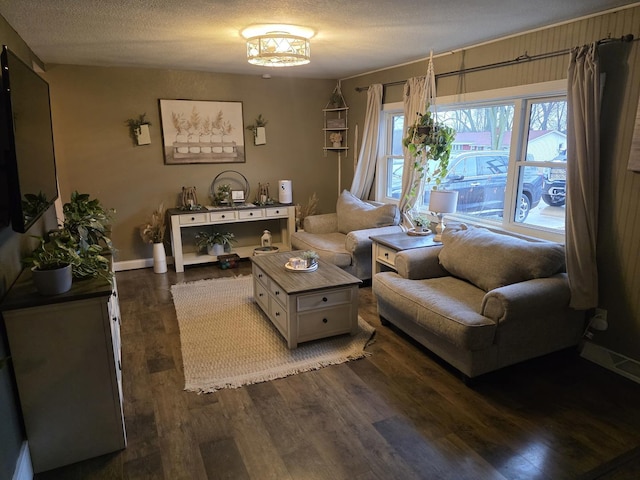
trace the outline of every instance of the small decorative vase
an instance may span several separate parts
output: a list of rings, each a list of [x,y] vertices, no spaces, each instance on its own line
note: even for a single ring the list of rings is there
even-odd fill
[[[153,255],[154,269],[154,273],[167,273],[167,265],[165,248],[163,243],[153,243]]]
[[[68,265],[61,268],[50,270],[39,270],[35,267],[32,267],[32,277],[37,290],[40,294],[48,296],[61,294],[67,292],[72,286],[72,265]]]
[[[208,246],[207,250],[209,255],[214,256],[219,256],[224,254],[224,246],[221,244],[214,244],[209,246]]]
[[[199,140],[201,144],[210,144],[211,140],[211,135],[209,134],[202,134],[204,135],[200,135]],[[201,153],[205,154],[209,154],[212,153],[212,147],[210,146],[201,146]]]
[[[340,148],[341,146],[341,142],[333,142],[333,148]]]

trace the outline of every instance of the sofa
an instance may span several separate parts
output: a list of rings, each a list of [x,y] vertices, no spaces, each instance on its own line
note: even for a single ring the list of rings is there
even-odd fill
[[[380,272],[373,277],[372,286],[381,320],[384,325],[393,324],[462,373],[465,381],[500,368],[579,344],[584,328],[584,313],[569,308],[570,293],[567,276],[564,272],[564,247],[558,244],[520,236],[516,237],[482,228],[461,226],[457,228],[448,227],[443,234],[442,245],[402,251],[395,257],[396,272]]]
[[[322,260],[333,264],[364,281],[370,280],[372,271],[372,242],[369,236],[396,233],[403,231],[399,209],[396,205],[360,200],[345,189],[336,201],[336,213],[313,215],[304,218],[302,230],[291,234],[291,247],[296,250],[315,250]]]

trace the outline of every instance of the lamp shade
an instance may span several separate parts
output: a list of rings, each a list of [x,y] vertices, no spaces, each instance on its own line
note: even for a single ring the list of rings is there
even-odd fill
[[[434,190],[430,192],[429,210],[438,213],[451,213],[456,212],[458,196],[458,191],[442,190]]]

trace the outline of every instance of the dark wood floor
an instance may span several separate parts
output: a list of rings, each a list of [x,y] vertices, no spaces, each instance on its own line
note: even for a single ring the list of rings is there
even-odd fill
[[[117,273],[121,309],[125,410],[128,446],[125,450],[37,475],[36,479],[331,479],[385,480],[390,479],[640,479],[640,386],[580,358],[575,351],[567,351],[508,368],[487,376],[471,388],[463,385],[458,374],[395,330],[380,325],[370,286],[360,289],[360,315],[377,329],[371,357],[266,383],[204,395],[185,392],[178,327],[170,293],[172,283],[251,272],[247,261],[239,269],[223,271],[214,266],[189,268],[184,274],[155,274],[149,269]]]

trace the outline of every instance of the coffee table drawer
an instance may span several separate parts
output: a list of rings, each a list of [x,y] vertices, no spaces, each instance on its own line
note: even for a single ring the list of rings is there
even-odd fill
[[[342,306],[310,312],[298,315],[298,342],[303,341],[330,336],[351,331],[351,309],[349,304]]]
[[[285,338],[287,338],[288,332],[288,317],[287,310],[278,302],[273,299],[273,297],[270,297],[269,308],[269,316],[273,322]]]
[[[253,267],[253,274],[255,278],[256,279],[262,284],[266,287],[268,284],[268,278],[266,274],[258,267],[254,264]]]
[[[261,307],[263,311],[268,312],[269,310],[269,299],[268,295],[267,290],[263,284],[256,280],[254,280],[254,293],[255,297],[254,299]]]
[[[297,311],[303,311],[320,308],[324,308],[347,303],[350,303],[352,299],[352,289],[341,289],[339,290],[334,290],[318,293],[299,296],[297,302]]]
[[[397,252],[394,250],[382,245],[379,245],[377,251],[377,261],[387,264],[392,267],[395,266],[395,259]]]
[[[288,296],[286,292],[276,283],[272,280],[270,280],[269,285],[269,290],[272,298],[276,299],[285,309],[288,307]]]

